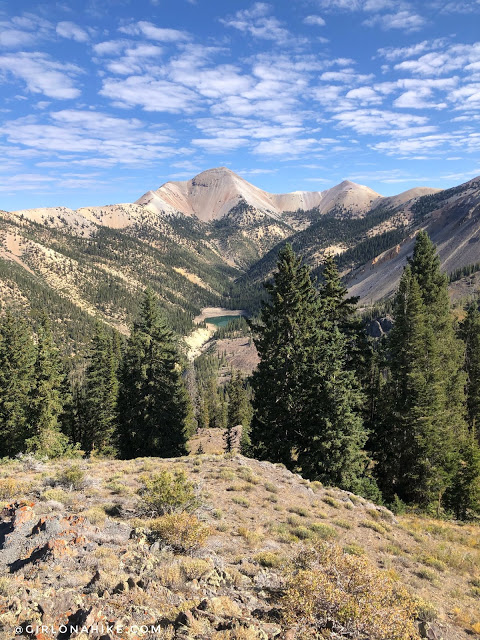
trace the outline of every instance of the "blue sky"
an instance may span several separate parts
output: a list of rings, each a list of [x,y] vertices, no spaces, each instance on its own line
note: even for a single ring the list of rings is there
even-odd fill
[[[273,192],[326,189],[346,179],[365,184],[387,196],[420,185],[447,188],[480,174],[480,0],[425,0],[421,2],[385,0],[278,0],[268,3],[237,0],[66,0],[55,2],[0,1],[0,210],[61,205],[71,207],[132,201],[170,179],[184,180],[210,167],[225,165],[260,187]]]

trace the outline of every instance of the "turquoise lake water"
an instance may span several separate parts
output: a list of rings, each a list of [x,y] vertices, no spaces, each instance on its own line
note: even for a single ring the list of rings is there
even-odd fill
[[[230,321],[236,318],[241,317],[242,314],[237,314],[239,315],[219,316],[215,317],[205,318],[205,322],[208,323],[212,324],[218,327],[222,327],[227,325]]]

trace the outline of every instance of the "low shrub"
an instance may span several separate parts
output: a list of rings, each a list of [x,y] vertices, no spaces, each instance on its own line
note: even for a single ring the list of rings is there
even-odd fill
[[[279,567],[282,563],[282,558],[277,553],[269,551],[259,552],[254,558],[254,561],[264,567],[271,568],[275,568]]]
[[[326,496],[322,498],[323,502],[324,502],[330,506],[338,509],[341,507],[340,503],[334,498],[330,496]]]
[[[69,468],[64,470],[58,475],[57,479],[57,483],[70,489],[79,490],[84,487],[85,479],[85,473],[78,465],[74,465]]]
[[[5,478],[0,478],[0,499],[5,500],[9,500],[13,498],[17,498],[24,493],[26,488],[24,484],[19,482],[15,479],[11,477]]]
[[[94,525],[98,525],[102,526],[105,522],[106,518],[106,514],[105,510],[101,507],[97,506],[92,506],[81,514],[88,519],[90,523]]]
[[[336,538],[338,534],[335,528],[329,525],[319,522],[315,522],[309,527],[315,534],[319,538],[325,540]]]
[[[278,487],[274,484],[270,482],[266,482],[264,485],[265,490],[271,493],[278,493]]]
[[[211,532],[210,528],[206,525],[199,521],[197,517],[186,512],[180,513],[168,513],[149,521],[147,526],[154,538],[158,539],[166,545],[170,546],[174,551],[182,553],[190,553],[203,546]]]
[[[343,552],[350,555],[361,556],[365,554],[365,550],[359,545],[355,543],[351,543],[346,545],[343,547]]]
[[[335,545],[323,543],[310,548],[307,554],[304,550],[288,580],[285,595],[283,599],[285,623],[296,628],[296,637],[308,640],[321,637],[327,627],[331,635],[368,638],[372,640],[411,640],[418,637],[414,622],[417,612],[415,601],[406,590],[399,587],[386,572],[381,572],[370,563],[367,558],[345,553]]]
[[[43,501],[53,501],[58,502],[64,504],[70,504],[72,501],[72,496],[68,493],[62,489],[58,488],[51,488],[53,489],[48,489],[41,494],[40,499]]]
[[[297,526],[292,529],[291,532],[293,535],[301,540],[305,540],[313,537],[314,536],[314,532],[310,529],[304,526]]]
[[[195,485],[189,481],[184,471],[177,471],[173,474],[165,470],[163,470],[158,473],[149,475],[144,475],[140,478],[144,486],[140,489],[141,501],[141,510],[154,516],[161,516],[167,514],[187,512],[192,513],[200,504]]]
[[[310,513],[309,510],[304,507],[298,506],[293,506],[295,507],[291,507],[287,510],[291,513],[293,513],[298,515],[302,517],[308,517]]]
[[[188,557],[181,560],[181,568],[184,574],[186,579],[190,581],[195,579],[199,579],[208,572],[213,569],[213,563],[210,559],[206,560],[205,559]]]
[[[377,522],[371,520],[367,520],[360,523],[360,526],[371,529],[382,535],[386,533],[386,528]]]
[[[251,505],[248,499],[242,496],[235,496],[232,498],[232,502],[239,505],[244,507],[247,508]]]

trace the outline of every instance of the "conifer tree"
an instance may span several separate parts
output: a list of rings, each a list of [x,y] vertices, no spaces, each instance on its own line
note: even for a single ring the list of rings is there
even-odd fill
[[[446,495],[446,506],[452,510],[456,518],[462,520],[473,519],[480,514],[480,448],[472,430],[471,430],[460,444],[459,451],[459,458],[456,472],[448,489]]]
[[[54,342],[49,320],[46,313],[42,313],[37,331],[37,340],[36,357],[34,367],[34,379],[30,395],[29,426],[30,437],[26,441],[27,450],[51,457],[58,457],[64,453],[68,445],[68,437],[61,432],[60,418],[64,409],[63,385],[65,377],[58,350]]]
[[[228,403],[226,441],[226,451],[232,451],[233,447],[233,428],[239,425],[242,425],[241,448],[244,453],[249,443],[249,437],[248,433],[250,420],[249,409],[249,402],[245,385],[245,381],[241,371],[232,372],[231,379],[227,386],[226,390],[228,397]]]
[[[128,458],[147,456],[172,457],[185,454],[187,437],[185,426],[190,413],[188,396],[182,380],[178,354],[172,332],[166,325],[159,312],[157,299],[151,290],[147,289],[142,304],[140,318],[135,322],[127,344],[122,365],[121,384],[119,399],[119,446],[122,457]]]
[[[378,427],[374,438],[377,476],[386,499],[391,501],[396,493],[401,500],[427,507],[434,504],[439,511],[445,492],[451,484],[458,462],[458,448],[466,433],[463,386],[465,380],[462,370],[462,348],[455,336],[450,311],[446,277],[441,273],[435,247],[425,232],[419,232],[413,255],[403,274],[395,300],[394,311],[395,324],[389,338],[390,379],[385,393],[390,399],[390,405],[384,420]]]
[[[367,437],[361,414],[364,399],[354,372],[348,368],[348,349],[349,339],[345,331],[347,323],[350,319],[356,299],[347,298],[333,258],[329,255],[326,259],[317,313],[317,341],[315,345],[309,387],[308,412],[309,418],[303,428],[302,446],[298,452],[298,462],[304,475],[345,489],[361,491],[361,485],[365,480],[367,461],[364,447]]]
[[[468,417],[470,427],[476,435],[480,443],[480,313],[478,309],[478,302],[469,306],[466,317],[461,328],[461,335],[465,342],[465,368],[467,375],[466,393]]]
[[[288,243],[279,253],[276,271],[272,282],[265,285],[271,300],[263,304],[259,323],[251,323],[255,333],[254,340],[261,361],[252,376],[251,383],[254,391],[251,439],[255,456],[281,463],[292,469],[295,465],[294,449],[306,423],[310,419],[308,400],[311,396],[310,383],[312,371],[312,360],[317,337],[316,314],[317,305],[316,293],[311,281],[309,270],[295,254]]]
[[[93,337],[89,364],[87,368],[83,404],[84,410],[82,448],[89,453],[94,450],[101,454],[114,455],[116,450],[115,438],[117,427],[118,376],[117,375],[118,363],[116,355],[118,353],[115,342],[115,337],[107,334],[103,325],[97,322],[94,338]]]
[[[25,450],[25,441],[29,435],[29,420],[28,409],[30,401],[30,396],[34,382],[35,351],[30,328],[24,320],[8,311],[0,322],[0,457],[7,456],[13,456]]]

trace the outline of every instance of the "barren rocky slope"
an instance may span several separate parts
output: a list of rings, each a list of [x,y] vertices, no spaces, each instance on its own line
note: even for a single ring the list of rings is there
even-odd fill
[[[415,232],[420,228],[425,228],[438,248],[442,267],[448,274],[464,266],[479,263],[480,253],[480,179],[476,178],[462,185],[419,200],[413,208],[418,217],[417,227],[412,226],[412,233],[408,234],[404,242],[394,246],[368,262],[352,275],[349,284],[351,294],[360,296],[365,304],[372,303],[392,295],[396,288],[408,255],[412,254]]]
[[[299,637],[292,622],[286,623],[284,594],[300,550],[324,542],[331,553],[336,553],[369,571],[368,566],[380,568],[379,578],[405,585],[421,600],[419,629],[430,638],[457,640],[475,636],[480,630],[479,599],[480,536],[478,527],[436,521],[412,516],[398,516],[355,495],[303,480],[282,467],[237,456],[195,455],[173,460],[143,459],[129,461],[89,460],[40,463],[28,459],[6,463],[0,470],[0,496],[4,504],[0,534],[0,622],[4,638],[13,638],[15,626],[46,626],[27,637],[39,640],[71,637],[57,630],[68,624],[86,628],[71,638],[187,638],[227,640],[293,639]],[[140,520],[139,491],[145,479],[163,469],[182,471],[197,485],[201,498],[195,515],[207,533],[186,551],[187,542],[152,536],[149,520]],[[108,624],[130,628],[137,626],[137,632],[114,633],[106,630]],[[138,633],[140,625],[153,625],[159,629],[156,636]],[[332,638],[340,638],[327,623]]]

